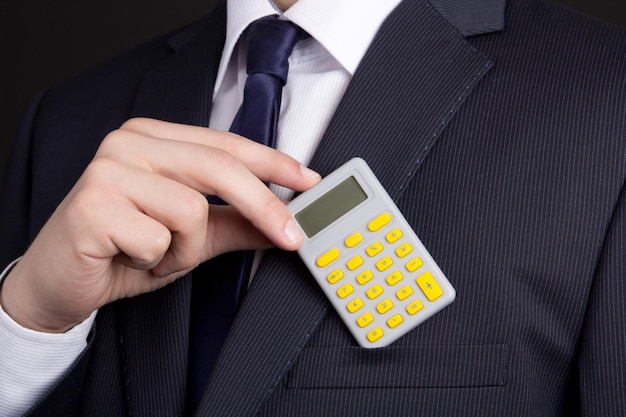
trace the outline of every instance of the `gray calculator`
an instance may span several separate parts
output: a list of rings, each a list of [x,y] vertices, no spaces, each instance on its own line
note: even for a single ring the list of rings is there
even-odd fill
[[[390,344],[454,301],[455,290],[364,160],[360,158],[353,158],[323,179],[319,184],[293,199],[288,206],[306,237],[298,253],[360,346],[367,348],[380,348]]]

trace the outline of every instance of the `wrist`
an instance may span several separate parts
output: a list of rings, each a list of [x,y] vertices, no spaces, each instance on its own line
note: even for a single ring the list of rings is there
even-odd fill
[[[24,328],[39,332],[50,333],[65,333],[83,320],[66,320],[58,319],[55,315],[49,314],[36,307],[43,304],[35,302],[34,295],[34,291],[29,291],[25,280],[18,278],[19,270],[19,263],[16,261],[8,267],[0,278],[0,308],[16,323]]]

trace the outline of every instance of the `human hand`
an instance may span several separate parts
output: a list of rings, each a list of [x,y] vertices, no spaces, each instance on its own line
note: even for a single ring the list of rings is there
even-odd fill
[[[205,260],[229,251],[266,248],[274,244],[286,250],[297,250],[303,238],[288,209],[263,183],[267,181],[302,192],[317,183],[321,177],[285,154],[230,133],[148,119],[132,119],[105,138],[90,165],[42,229],[30,247],[5,280],[0,296],[3,309],[22,326],[40,331],[64,332],[86,318],[92,311],[112,301],[156,290],[179,278]],[[230,206],[208,205],[205,194],[218,196]]]

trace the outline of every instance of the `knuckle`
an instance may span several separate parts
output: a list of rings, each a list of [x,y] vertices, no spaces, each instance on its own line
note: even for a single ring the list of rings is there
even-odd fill
[[[138,264],[147,265],[155,265],[164,256],[171,244],[172,237],[169,231],[165,228],[160,228],[156,230],[152,230],[150,234],[145,239],[140,251],[137,252],[134,256],[134,262]]]
[[[91,162],[86,169],[84,173],[84,176],[89,179],[95,179],[105,177],[115,170],[115,166],[117,165],[116,161],[107,157],[95,157]]]
[[[110,132],[105,136],[100,145],[98,149],[97,155],[114,155],[118,153],[122,148],[123,150],[124,145],[127,140],[127,135],[122,129],[118,129]]]
[[[194,227],[198,225],[205,223],[208,216],[208,200],[199,192],[192,191],[186,193],[178,199],[185,223],[186,222]]]
[[[244,141],[243,137],[227,132],[223,135],[215,136],[214,142],[217,147],[230,155],[234,155],[239,153],[239,150],[242,145]]]
[[[211,148],[206,150],[207,154],[205,160],[208,161],[206,167],[208,176],[215,178],[213,185],[218,195],[229,190],[228,188],[232,186],[230,182],[225,180],[226,179],[235,177],[237,172],[241,170],[243,165],[229,153],[219,148]],[[219,177],[223,180],[218,180]]]
[[[122,124],[119,129],[122,130],[134,130],[146,122],[146,119],[139,117],[134,117],[129,119]]]
[[[124,122],[120,127],[119,130],[124,131],[132,131],[137,132],[152,131],[160,126],[163,126],[166,122],[161,121],[144,117],[133,117]]]
[[[91,224],[93,220],[116,196],[116,184],[111,173],[116,169],[116,162],[106,158],[96,158],[90,164],[83,173],[79,181],[71,191],[66,200],[64,206],[67,208],[66,215],[71,223],[78,223]]]
[[[219,148],[211,148],[208,150],[209,154],[210,162],[212,169],[216,170],[216,172],[226,172],[231,170],[238,164],[236,160],[231,153],[223,149]]]
[[[114,160],[104,157],[96,157],[88,166],[83,173],[80,180],[81,186],[81,190],[88,190],[97,194],[102,194],[106,195],[110,190],[111,183],[115,181],[112,178],[115,174],[118,165]]]

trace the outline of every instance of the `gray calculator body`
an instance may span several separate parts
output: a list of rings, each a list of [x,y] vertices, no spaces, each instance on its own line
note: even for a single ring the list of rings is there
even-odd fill
[[[293,199],[288,206],[306,237],[298,253],[359,345],[365,348],[379,348],[389,345],[451,303],[455,298],[455,290],[364,160],[355,157],[327,176],[316,186]]]

